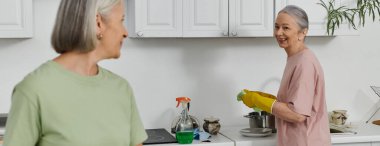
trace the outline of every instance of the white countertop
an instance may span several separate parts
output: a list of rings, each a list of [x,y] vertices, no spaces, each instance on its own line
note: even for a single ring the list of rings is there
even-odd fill
[[[358,134],[350,135],[332,135],[331,139],[332,141],[332,143],[346,143],[365,142],[380,142],[380,126],[375,125],[371,123],[365,124],[367,123],[360,123],[358,124],[353,124],[357,126],[353,126],[352,131],[358,132],[356,133]]]
[[[226,137],[220,134],[217,135],[212,135],[210,139],[209,138],[210,142],[202,142],[198,140],[193,140],[192,144],[189,145],[194,146],[234,146],[234,142],[229,139]],[[184,144],[172,143],[168,144],[155,144],[151,146],[184,146]],[[0,145],[1,146],[2,146],[1,142]]]
[[[189,145],[194,146],[234,146],[234,142],[225,137],[221,135],[216,135],[218,136],[211,136],[213,137],[209,140],[212,142],[201,142],[197,140],[194,140],[192,144]],[[184,144],[172,143],[170,144],[155,144],[150,146],[183,146],[188,144]],[[0,144],[0,146],[2,146],[2,144]],[[151,145],[146,145],[149,146]]]
[[[274,132],[272,135],[264,137],[247,137],[240,134],[239,131],[242,129],[250,127],[248,126],[232,126],[230,127],[223,127],[220,129],[220,133],[225,136],[229,138],[235,142],[237,146],[249,145],[250,146],[276,146],[276,135]]]
[[[234,142],[229,139],[226,137],[220,134],[216,135],[212,135],[210,139],[208,139],[212,142],[202,142],[198,140],[193,140],[191,146],[234,146]],[[188,144],[184,144],[173,143],[169,144],[155,144],[151,146],[179,146],[190,145]]]
[[[368,124],[363,123],[361,124],[355,124],[358,126],[353,126],[352,131],[356,131],[358,133],[356,134],[352,134],[338,135],[332,134],[331,136],[332,144],[345,143],[371,142],[380,142],[380,126],[374,125],[370,123]],[[239,131],[242,129],[250,127],[248,125],[246,126],[230,126],[222,127],[220,131],[221,134],[229,138],[235,142],[236,142],[236,145],[240,145],[261,146],[275,146],[276,144],[276,135],[274,132],[272,135],[265,137],[247,137],[240,134]]]
[[[213,135],[209,140],[212,142],[202,142],[195,139],[192,144],[189,145],[194,146],[242,146],[246,145],[253,146],[276,146],[276,135],[274,132],[272,135],[264,137],[247,137],[240,134],[239,131],[244,128],[248,128],[250,126],[222,126],[219,135]],[[345,143],[376,142],[380,142],[380,126],[374,125],[370,123],[368,124],[363,123],[359,124],[356,124],[352,130],[357,132],[357,134],[345,135],[331,135],[331,139],[333,144]],[[183,144],[173,143],[171,144],[156,144],[153,146],[183,146]]]

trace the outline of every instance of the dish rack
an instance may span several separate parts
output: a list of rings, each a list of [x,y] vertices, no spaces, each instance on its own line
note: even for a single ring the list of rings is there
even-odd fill
[[[376,86],[370,86],[370,87],[380,98],[380,87]],[[375,111],[366,122],[367,123],[371,120],[374,115],[379,111],[380,107],[378,107]]]

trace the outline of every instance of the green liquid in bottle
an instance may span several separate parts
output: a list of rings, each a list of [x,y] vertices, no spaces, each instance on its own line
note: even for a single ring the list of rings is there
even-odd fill
[[[193,140],[193,131],[179,131],[177,132],[176,133],[176,138],[179,144],[191,144]]]

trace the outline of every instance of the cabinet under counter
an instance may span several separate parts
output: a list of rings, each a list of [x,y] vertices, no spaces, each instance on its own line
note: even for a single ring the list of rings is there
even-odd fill
[[[331,141],[333,146],[380,146],[380,126],[375,125],[370,123],[366,124],[364,122],[362,123],[353,124],[355,128],[351,129],[357,132],[357,134],[349,134],[339,135],[331,134]],[[220,133],[235,142],[235,146],[276,146],[276,141],[277,137],[275,132],[272,135],[263,137],[250,137],[244,136],[240,134],[240,130],[249,127],[249,125],[244,126],[225,126],[221,128]]]

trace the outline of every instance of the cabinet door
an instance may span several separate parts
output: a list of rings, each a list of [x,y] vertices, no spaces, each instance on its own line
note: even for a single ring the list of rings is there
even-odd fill
[[[135,37],[182,37],[182,0],[129,0],[127,5],[129,10],[128,11],[128,15],[129,19],[128,26],[130,36]]]
[[[327,18],[327,14],[326,10],[321,6],[322,5],[316,4],[320,2],[319,0],[276,0],[275,8],[276,10],[276,14],[287,5],[296,5],[305,10],[308,16],[309,20],[309,27],[308,36],[326,36],[327,34],[326,28]],[[335,35],[354,35],[358,33],[358,32],[349,27],[347,23],[341,25],[339,29],[334,32]],[[354,6],[355,4],[355,0],[336,0],[336,7],[338,7],[342,5],[350,6]],[[327,0],[323,0],[327,3],[329,1]]]
[[[183,13],[184,13],[183,17],[184,27],[183,36],[186,37],[228,37],[228,0],[185,0],[184,3]]]
[[[273,0],[230,0],[229,15],[229,28],[231,36],[242,37],[250,37],[261,36],[259,37],[268,36],[273,36],[273,24],[274,20],[273,9]]]
[[[0,3],[0,38],[29,38],[33,36],[33,19],[32,0],[1,0]]]

